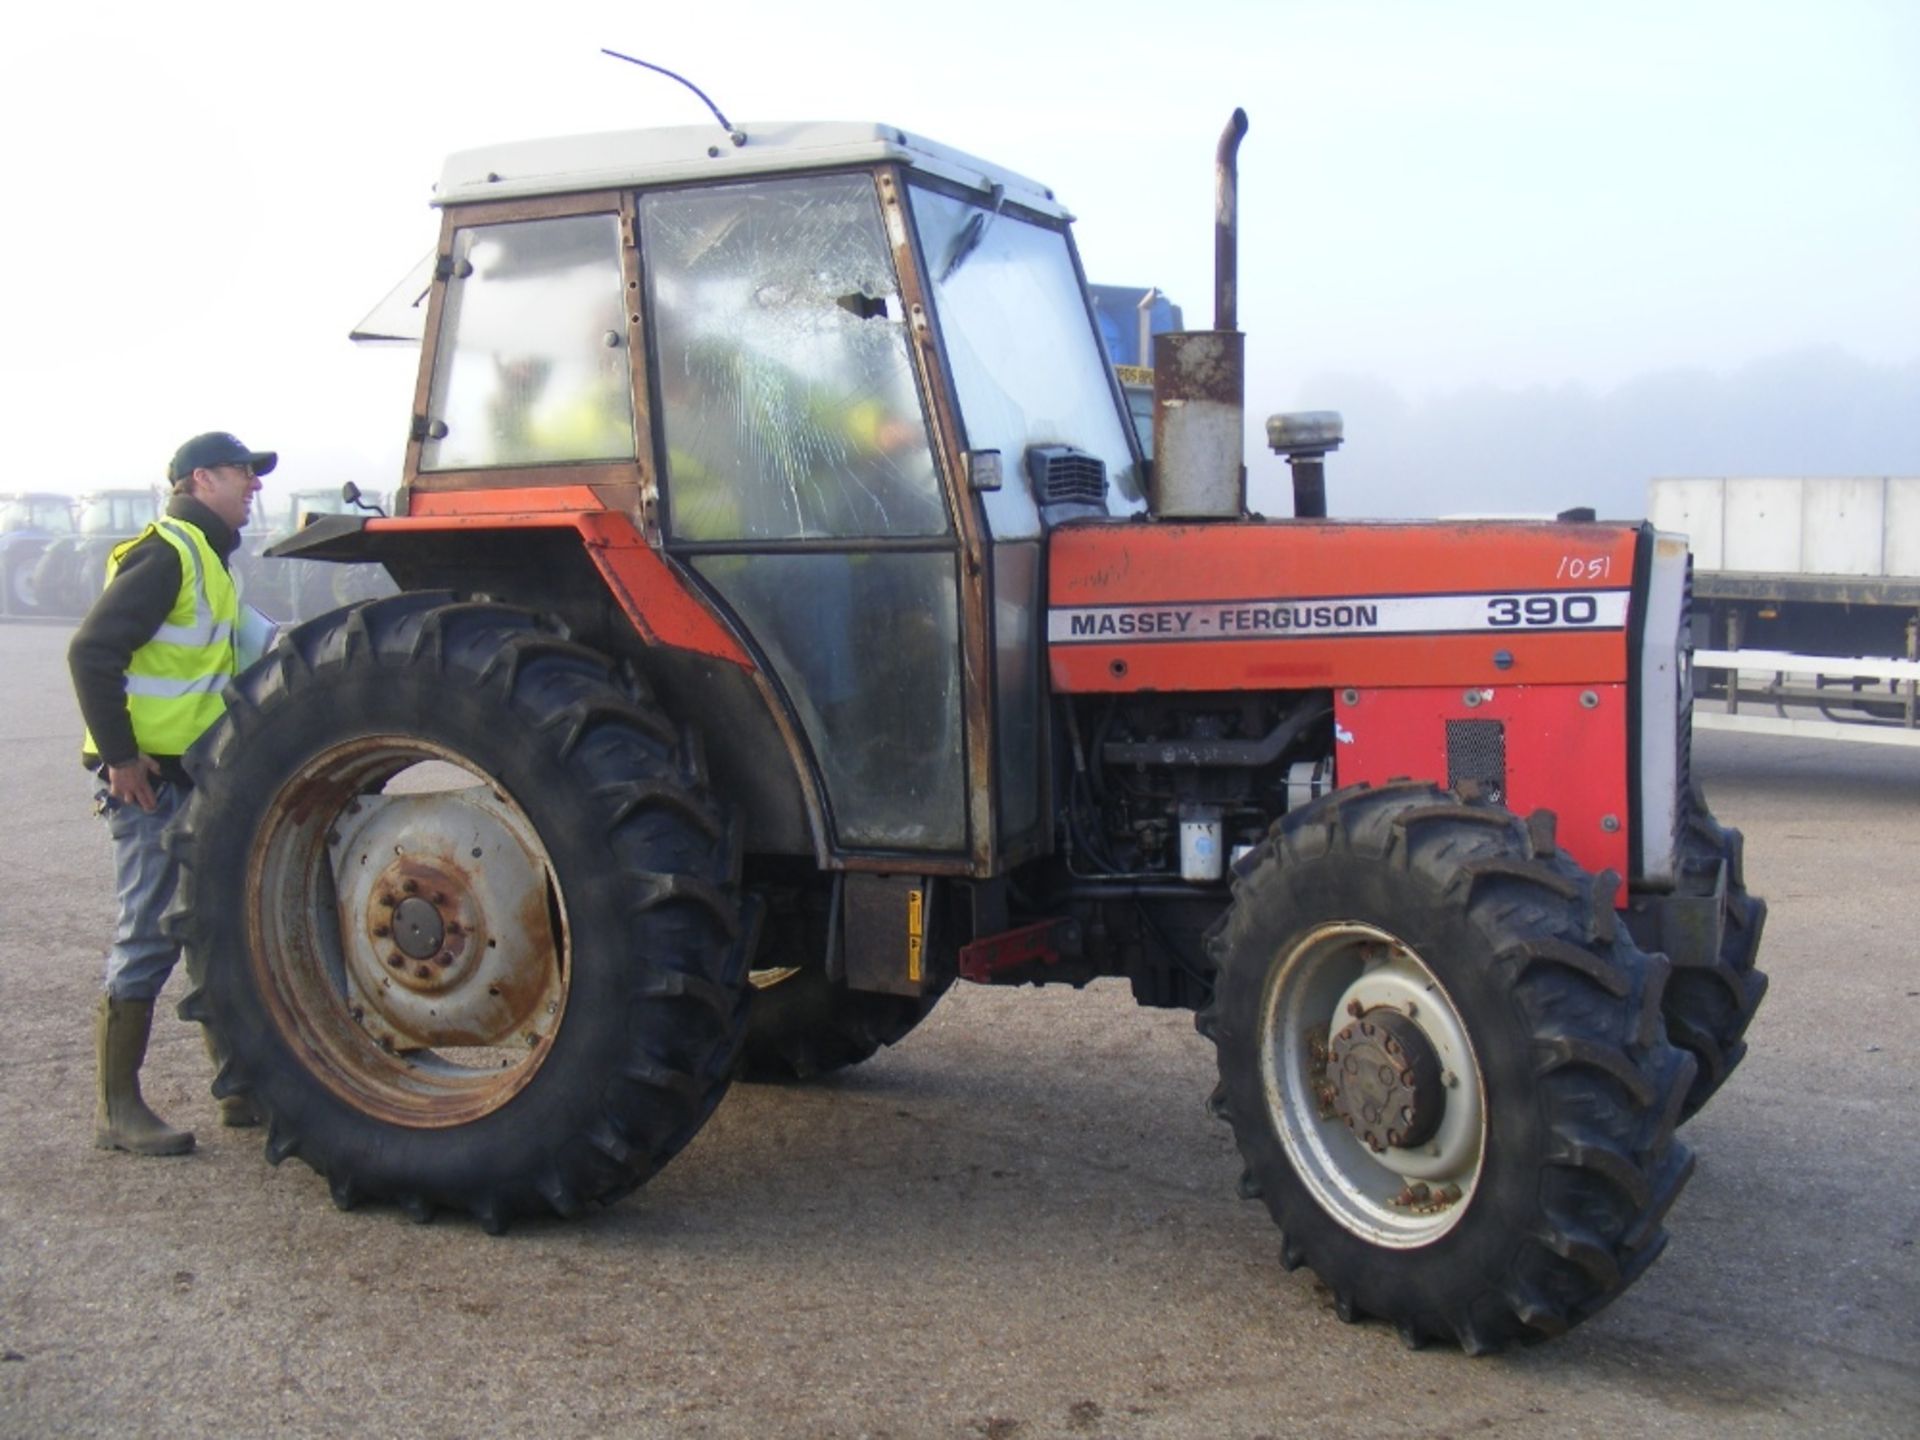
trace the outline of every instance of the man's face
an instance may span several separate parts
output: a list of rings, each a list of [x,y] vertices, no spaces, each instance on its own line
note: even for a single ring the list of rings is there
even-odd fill
[[[248,464],[230,464],[196,469],[193,473],[193,495],[237,531],[244,526],[249,517],[252,497],[261,487],[261,482]]]

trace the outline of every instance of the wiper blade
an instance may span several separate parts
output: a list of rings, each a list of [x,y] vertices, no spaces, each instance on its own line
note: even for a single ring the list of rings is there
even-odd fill
[[[1000,214],[1005,202],[1005,185],[996,183],[991,187],[989,211],[975,211],[956,238],[939,278],[940,283],[945,284],[977,248],[985,234],[991,220]]]

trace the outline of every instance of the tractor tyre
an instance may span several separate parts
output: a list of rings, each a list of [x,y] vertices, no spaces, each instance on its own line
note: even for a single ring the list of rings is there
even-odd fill
[[[1419,782],[1339,791],[1287,815],[1237,868],[1231,907],[1208,935],[1216,989],[1196,1025],[1217,1044],[1220,1081],[1209,1106],[1231,1124],[1244,1164],[1241,1193],[1262,1198],[1281,1231],[1285,1266],[1309,1265],[1331,1290],[1339,1317],[1389,1320],[1409,1345],[1447,1339],[1476,1354],[1561,1333],[1615,1298],[1664,1248],[1663,1216],[1691,1173],[1691,1153],[1674,1133],[1694,1061],[1668,1041],[1660,1012],[1668,964],[1637,949],[1613,911],[1614,875],[1591,876],[1554,848],[1550,815],[1527,820]]]
[[[79,587],[78,556],[74,546],[56,544],[47,547],[39,556],[27,580],[27,584],[41,613],[65,616],[79,615],[85,612]]]
[[[330,565],[332,599],[328,608],[337,608],[395,594],[397,589],[383,566],[368,562]]]
[[[33,572],[46,546],[43,541],[24,540],[9,546],[6,552],[6,571],[2,577],[7,586],[3,599],[5,613],[23,616],[40,613],[40,594]]]
[[[312,620],[337,608],[334,587],[336,566],[331,563],[308,560],[289,562],[301,567],[293,587],[293,610],[300,620]]]
[[[205,1026],[219,1059],[214,1094],[247,1096],[266,1117],[269,1160],[296,1155],[325,1177],[338,1206],[387,1200],[422,1221],[441,1208],[472,1213],[491,1232],[528,1213],[570,1215],[629,1193],[690,1141],[725,1092],[745,1029],[747,968],[735,826],[705,785],[700,747],[663,718],[630,670],[566,639],[559,624],[507,607],[411,593],[329,615],[297,628],[227,690],[228,709],[188,760],[197,785],[170,839],[182,872],[172,918],[192,982],[180,1014]]]
[[[1692,793],[1680,844],[1675,895],[1711,902],[1718,924],[1699,927],[1693,945],[1671,932],[1660,942],[1673,967],[1662,1006],[1671,1040],[1696,1058],[1697,1071],[1682,1111],[1683,1122],[1698,1112],[1725,1082],[1747,1053],[1743,1036],[1766,993],[1769,979],[1755,964],[1767,913],[1766,901],[1749,894],[1744,883],[1742,834],[1717,823],[1698,790]]]
[[[932,1011],[946,988],[921,998],[854,991],[829,977],[824,961],[827,938],[827,897],[824,890],[809,889],[796,896],[769,897],[758,955],[749,974],[752,988],[747,1035],[742,1051],[739,1078],[752,1083],[783,1083],[804,1080],[858,1064],[905,1037]]]

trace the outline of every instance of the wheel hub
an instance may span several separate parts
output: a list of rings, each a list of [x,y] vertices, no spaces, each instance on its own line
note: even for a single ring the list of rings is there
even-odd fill
[[[452,990],[467,980],[473,968],[475,937],[489,929],[481,902],[458,867],[424,857],[401,856],[383,869],[373,882],[371,907],[365,912],[370,941],[392,977],[411,991],[426,994]]]
[[[446,935],[446,924],[440,912],[431,901],[414,896],[402,901],[395,907],[392,928],[392,937],[396,946],[408,956],[417,959],[427,959],[438,955]]]
[[[518,814],[483,786],[448,791],[360,796],[329,837],[343,945],[343,997],[357,1025],[384,1048],[402,1053],[450,1047],[539,1047],[557,1026],[565,987],[558,934],[550,916],[546,872]]]
[[[1367,1010],[1330,1037],[1327,1072],[1335,1114],[1374,1152],[1424,1145],[1437,1133],[1446,1110],[1442,1066],[1433,1046],[1413,1019],[1392,1008],[1381,1006]]]

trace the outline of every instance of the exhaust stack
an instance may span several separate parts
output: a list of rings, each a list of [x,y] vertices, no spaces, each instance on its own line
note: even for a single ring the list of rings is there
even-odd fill
[[[1170,519],[1237,519],[1245,512],[1246,476],[1244,457],[1244,337],[1237,328],[1237,149],[1249,126],[1244,109],[1236,109],[1222,134],[1216,152],[1215,273],[1215,326],[1211,331],[1171,332],[1154,337],[1154,455],[1152,507],[1154,515]]]

